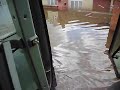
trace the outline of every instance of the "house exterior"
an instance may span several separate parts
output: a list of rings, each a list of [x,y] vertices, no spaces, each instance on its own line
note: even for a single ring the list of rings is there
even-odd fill
[[[96,11],[105,12],[109,12],[110,10],[111,1],[114,1],[112,0],[94,0],[93,6],[93,10]]]
[[[45,5],[49,5],[53,6],[57,5],[57,0],[42,0],[44,6]]]
[[[119,0],[115,0],[117,1],[114,1],[113,9],[112,10],[112,15],[110,25],[110,31],[115,31],[117,23],[119,18],[120,12],[120,1]]]
[[[48,0],[42,0],[43,5],[48,5]]]
[[[74,9],[87,9],[92,10],[93,6],[93,0],[43,0],[43,5],[56,6],[58,6],[59,11],[60,10],[64,10],[69,8]]]
[[[68,0],[57,0],[58,8],[60,10],[67,10],[68,8]]]
[[[108,12],[110,9],[111,1],[114,1],[112,0],[43,0],[43,5],[56,6],[58,6],[59,11],[60,10],[64,10],[69,8],[70,9],[76,9],[91,10],[97,11]]]
[[[68,0],[68,4],[69,8],[76,9],[81,9],[82,8],[82,4],[83,0]]]

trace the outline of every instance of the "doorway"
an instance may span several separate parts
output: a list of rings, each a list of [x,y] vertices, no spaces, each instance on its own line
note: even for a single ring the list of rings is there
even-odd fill
[[[55,88],[58,90],[105,90],[116,81],[115,79],[116,77],[114,73],[114,71],[109,58],[106,52],[110,49],[106,47],[108,34],[109,33],[111,17],[113,15],[109,12],[110,10],[110,3],[106,2],[107,6],[106,5],[105,10],[104,9],[100,11],[101,7],[97,8],[99,9],[94,9],[94,4],[97,3],[93,0],[90,0],[89,3],[85,0],[74,0],[69,0],[68,7],[69,8],[74,8],[71,10],[72,9],[64,10],[48,9],[44,9],[46,20],[47,25],[50,38],[51,45],[52,51],[52,56],[53,58],[56,75],[58,86]],[[98,2],[96,6],[102,6],[101,2],[102,3],[106,3],[103,1],[99,2]],[[106,7],[108,9],[106,12]]]

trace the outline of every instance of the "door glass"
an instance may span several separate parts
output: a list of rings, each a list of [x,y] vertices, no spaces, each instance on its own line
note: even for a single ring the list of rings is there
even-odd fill
[[[7,4],[5,0],[0,0],[0,39],[3,39],[8,36],[14,32],[15,32],[15,28],[11,17],[10,14],[10,12],[9,12]]]

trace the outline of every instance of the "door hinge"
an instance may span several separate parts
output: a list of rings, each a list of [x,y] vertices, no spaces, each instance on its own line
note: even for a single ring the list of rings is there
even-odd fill
[[[39,44],[39,39],[37,35],[36,35],[32,37],[28,40],[28,43],[30,47],[31,47],[37,44]]]

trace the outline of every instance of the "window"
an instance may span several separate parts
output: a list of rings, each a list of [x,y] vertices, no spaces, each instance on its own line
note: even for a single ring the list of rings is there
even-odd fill
[[[78,9],[82,8],[82,0],[69,0],[69,8],[76,9]]]
[[[57,0],[48,0],[48,4],[53,6],[56,5],[57,5]]]

